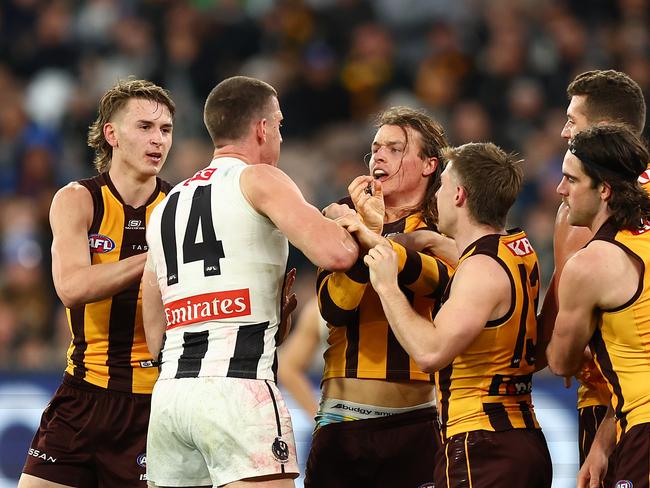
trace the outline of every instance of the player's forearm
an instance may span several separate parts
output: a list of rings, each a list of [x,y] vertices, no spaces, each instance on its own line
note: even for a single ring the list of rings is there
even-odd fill
[[[98,301],[112,296],[139,281],[142,275],[147,254],[141,254],[117,262],[92,265],[66,272],[62,272],[53,265],[53,272],[56,290],[59,297],[64,305],[69,308]]]
[[[574,348],[561,344],[562,341],[555,337],[550,342],[546,350],[546,357],[548,361],[548,365],[552,372],[557,375],[566,377],[573,376],[579,371],[583,360],[582,351],[575,351]]]
[[[616,445],[616,426],[613,409],[610,405],[605,417],[601,423],[595,436],[591,449],[598,449],[608,458],[612,453]]]
[[[415,312],[404,295],[396,284],[384,286],[379,286],[375,288],[380,298],[385,315],[397,339],[404,349],[413,359],[421,370],[428,372],[434,372],[444,365],[438,364],[438,352],[436,347],[435,330],[433,323]]]
[[[278,380],[280,384],[286,388],[293,398],[307,413],[312,419],[316,414],[318,405],[309,381],[306,375],[292,366],[283,367],[281,362],[278,369]]]

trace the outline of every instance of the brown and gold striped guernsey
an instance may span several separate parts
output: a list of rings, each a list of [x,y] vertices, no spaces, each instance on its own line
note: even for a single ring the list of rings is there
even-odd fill
[[[534,413],[531,397],[537,335],[537,323],[536,314],[539,290],[539,270],[537,256],[523,231],[516,229],[505,235],[492,234],[482,237],[467,248],[461,257],[459,265],[470,256],[481,254],[489,256],[496,260],[508,274],[511,283],[512,299],[510,309],[502,318],[488,322],[473,343],[448,366],[440,370],[436,376],[439,400],[438,404],[444,437],[448,438],[457,434],[479,430],[502,431],[517,428],[540,428]],[[467,306],[473,306],[469,300]]]
[[[402,381],[418,381],[433,382],[433,375],[421,371],[401,346],[392,331],[384,314],[379,297],[369,283],[368,269],[360,258],[353,268],[344,273],[319,270],[317,289],[321,314],[328,323],[329,330],[328,347],[324,354],[325,362],[323,380],[340,377]],[[410,251],[395,243],[391,243],[398,254],[399,266],[398,280],[401,289],[417,312],[426,317],[430,317],[449,279],[450,268],[442,262],[428,255]],[[419,212],[384,226],[384,235],[390,238],[390,234],[410,232],[426,227]]]
[[[142,322],[141,291],[139,283],[135,283],[114,296],[106,299],[66,310],[73,341],[68,348],[66,373],[100,387],[119,391],[137,393],[151,393],[158,371],[147,348]],[[145,235],[146,224],[154,207],[162,201],[171,188],[170,184],[157,177],[155,190],[144,206],[134,208],[125,204],[110,179],[108,172],[92,178],[78,181],[91,193],[93,204],[93,220],[88,233],[90,257],[92,265],[115,262],[147,251]]]
[[[617,422],[617,438],[636,425],[650,422],[650,391],[648,387],[650,379],[650,274],[647,269],[650,264],[650,223],[637,231],[617,230],[608,220],[596,234],[593,240],[601,240],[613,243],[622,249],[640,266],[641,275],[636,293],[628,302],[615,309],[601,311],[598,324],[590,343],[597,364],[606,380],[612,396],[611,401]]]

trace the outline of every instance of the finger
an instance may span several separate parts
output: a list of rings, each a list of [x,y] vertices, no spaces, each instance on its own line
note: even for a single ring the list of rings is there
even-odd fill
[[[370,267],[374,260],[373,259],[369,252],[368,254],[365,255],[363,259],[364,264],[368,267]]]
[[[380,180],[374,180],[374,193],[373,193],[375,197],[381,197],[383,200],[383,197],[382,184]]]

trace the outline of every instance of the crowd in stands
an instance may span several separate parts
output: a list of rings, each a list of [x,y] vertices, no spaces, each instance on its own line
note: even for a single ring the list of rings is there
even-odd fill
[[[405,105],[426,109],[442,123],[453,145],[490,140],[525,159],[525,188],[512,214],[510,226],[524,226],[540,256],[543,284],[547,284],[553,268],[552,229],[559,198],[555,191],[567,142],[560,137],[567,103],[565,88],[576,74],[590,69],[617,69],[628,73],[650,97],[650,0],[222,0],[6,0],[0,3],[0,370],[60,370],[69,338],[64,309],[55,295],[51,279],[48,210],[54,192],[69,181],[94,175],[92,154],[86,144],[87,127],[94,120],[98,97],[119,78],[131,75],[152,80],[169,90],[177,106],[173,146],[162,177],[175,184],[208,164],[213,150],[202,120],[202,101],[217,81],[240,73],[266,80],[278,89],[284,117],[281,168],[297,182],[308,200],[320,208],[344,196],[349,181],[367,170],[363,162],[374,133],[373,116],[389,105]],[[292,261],[299,273],[298,296],[313,294],[314,269],[294,251]]]

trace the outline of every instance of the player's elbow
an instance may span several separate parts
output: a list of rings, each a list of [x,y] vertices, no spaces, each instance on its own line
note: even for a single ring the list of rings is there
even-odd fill
[[[430,352],[425,352],[412,355],[413,359],[421,370],[426,373],[434,373],[442,369],[445,365],[438,354]]]
[[[568,377],[573,375],[577,372],[578,368],[572,363],[566,355],[562,356],[547,350],[547,359],[549,368],[555,375],[564,377]]]
[[[86,303],[84,299],[86,295],[85,291],[85,287],[69,282],[57,284],[56,288],[57,294],[65,307],[71,309],[85,304]]]
[[[333,272],[349,270],[356,262],[358,255],[358,250],[353,250],[355,251],[345,249],[324,257],[323,261],[318,265],[322,268]]]

